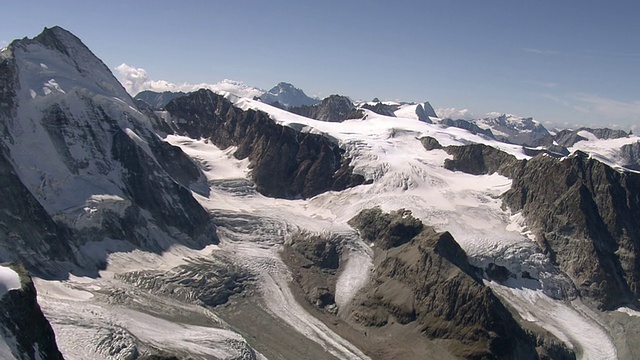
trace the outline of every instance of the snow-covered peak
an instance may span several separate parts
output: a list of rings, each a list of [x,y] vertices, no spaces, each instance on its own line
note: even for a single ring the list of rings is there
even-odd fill
[[[297,107],[305,105],[310,106],[318,103],[320,101],[306,95],[303,90],[300,89],[289,83],[281,82],[260,97],[263,102],[270,104],[278,103],[286,108]]]
[[[491,130],[494,136],[499,139],[517,144],[535,145],[538,140],[550,136],[550,134],[542,124],[530,117],[521,117],[511,114],[507,114],[494,112],[487,114],[487,117],[471,121],[483,129]]]
[[[56,26],[51,28],[45,28],[41,34],[32,39],[25,39],[12,42],[10,47],[17,61],[22,74],[28,88],[35,91],[36,95],[41,95],[50,94],[44,88],[57,91],[69,91],[75,88],[88,89],[94,93],[106,96],[114,96],[126,101],[129,105],[133,105],[131,98],[103,62],[99,59],[74,35],[60,27]]]

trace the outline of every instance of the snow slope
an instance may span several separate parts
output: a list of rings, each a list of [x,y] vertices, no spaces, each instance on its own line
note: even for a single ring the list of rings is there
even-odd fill
[[[18,275],[15,271],[8,267],[0,266],[0,297],[10,290],[21,289],[21,283]]]

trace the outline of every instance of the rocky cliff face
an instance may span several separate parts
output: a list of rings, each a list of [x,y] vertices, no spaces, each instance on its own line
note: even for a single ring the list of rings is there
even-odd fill
[[[451,159],[445,159],[444,168],[454,171],[462,171],[473,175],[490,174],[497,172],[498,174],[512,178],[522,164],[514,156],[501,151],[495,148],[481,144],[474,144],[462,146],[449,146],[445,148],[446,152],[454,157]]]
[[[332,95],[324,99],[323,99],[321,103],[310,106],[293,107],[289,109],[290,112],[313,119],[332,122],[340,122],[349,119],[355,119],[362,118],[364,114],[360,110],[356,109],[354,105],[350,99],[344,96],[336,95]]]
[[[430,339],[447,339],[446,347],[457,356],[464,358],[503,359],[509,358],[528,359],[538,358],[533,341],[522,329],[490,289],[484,286],[479,275],[482,271],[468,264],[466,255],[449,233],[436,233],[433,228],[424,226],[407,211],[401,210],[385,214],[378,208],[363,211],[349,222],[366,238],[382,248],[375,257],[371,282],[354,299],[350,317],[353,321],[371,327],[380,327],[392,322],[403,324],[415,324],[423,335]]]
[[[526,162],[514,178],[512,187],[503,197],[505,203],[514,211],[522,211],[531,227],[536,230],[536,238],[551,258],[571,277],[583,296],[592,299],[600,308],[611,309],[626,303],[637,303],[640,290],[640,246],[638,242],[640,231],[636,221],[640,216],[640,175],[629,172],[619,172],[581,152],[559,161],[547,156],[538,156]]]
[[[16,290],[11,290],[0,296],[0,335],[0,341],[4,341],[15,359],[26,360],[62,360],[63,358],[55,342],[55,335],[49,323],[43,314],[36,300],[37,295],[35,287],[26,270],[21,265],[10,266],[19,274],[22,287]],[[0,350],[0,354],[7,356],[8,355]]]
[[[417,114],[419,120],[424,122],[431,123],[432,123],[430,117],[438,117],[435,111],[429,102],[424,102],[426,103],[419,104],[417,105],[416,110],[416,116]]]
[[[369,110],[381,115],[393,117],[396,117],[394,113],[398,108],[400,106],[396,105],[388,105],[381,102],[376,102],[375,105],[367,103],[359,106],[362,107],[360,108]]]
[[[625,167],[631,169],[640,171],[640,142],[635,142],[635,143],[623,145],[620,150],[621,150],[621,154],[626,164]]]
[[[341,190],[364,183],[364,177],[353,173],[348,160],[343,157],[343,151],[337,145],[327,138],[316,134],[298,132],[292,128],[276,124],[264,113],[251,110],[244,111],[235,107],[226,99],[207,90],[201,90],[186,97],[176,99],[167,105],[166,110],[172,115],[171,126],[176,133],[187,135],[192,138],[207,138],[220,148],[237,146],[234,156],[239,159],[249,158],[252,169],[251,175],[258,191],[265,195],[284,198],[311,197],[327,190]]]
[[[151,107],[151,108],[156,110],[164,108],[167,103],[176,98],[187,95],[183,92],[174,92],[168,91],[162,92],[158,92],[146,90],[135,95],[134,99],[142,101]]]

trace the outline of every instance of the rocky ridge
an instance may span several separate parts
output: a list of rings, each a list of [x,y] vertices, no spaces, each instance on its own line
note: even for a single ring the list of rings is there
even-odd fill
[[[194,138],[206,138],[221,149],[236,146],[235,157],[239,159],[249,158],[251,165],[251,176],[259,192],[265,195],[283,198],[310,197],[329,190],[341,190],[365,183],[364,177],[353,172],[348,159],[343,156],[344,152],[339,146],[326,137],[316,134],[299,132],[290,127],[279,125],[272,121],[267,114],[253,110],[243,111],[221,96],[207,90],[201,90],[184,97],[176,99],[166,105],[166,110],[171,116],[170,125],[174,132]]]
[[[304,106],[289,108],[288,111],[299,115],[318,120],[332,122],[341,122],[345,120],[362,118],[364,115],[362,111],[357,109],[351,100],[345,96],[337,95],[332,95],[325,98],[319,103],[311,106]]]

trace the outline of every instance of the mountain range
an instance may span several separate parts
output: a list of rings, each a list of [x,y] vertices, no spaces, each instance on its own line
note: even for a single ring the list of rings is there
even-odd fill
[[[550,131],[534,119],[499,113],[472,120],[439,118],[429,102],[355,101],[341,94],[315,100],[286,82],[255,98],[233,92],[233,83],[224,91],[200,90],[187,93],[139,93],[133,99],[105,66],[74,34],[55,26],[30,39],[15,40],[0,52],[0,305],[0,356],[4,359],[415,359],[632,359],[640,357],[638,320],[640,300],[640,137],[619,130],[586,128]]]

